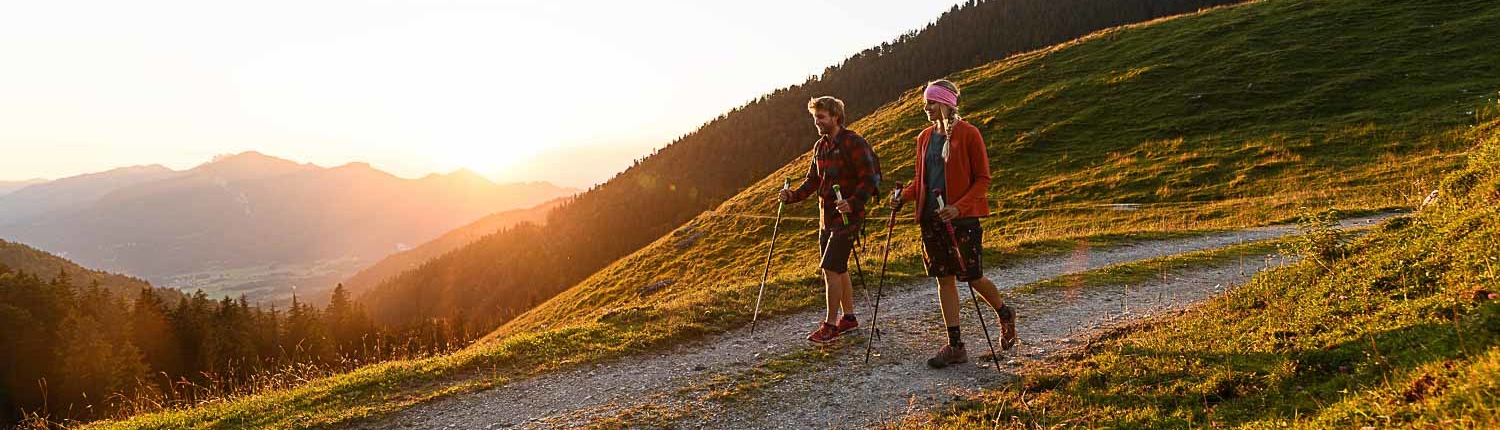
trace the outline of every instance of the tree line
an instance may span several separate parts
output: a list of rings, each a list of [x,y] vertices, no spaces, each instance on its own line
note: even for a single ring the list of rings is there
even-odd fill
[[[405,326],[400,330],[378,328],[340,284],[325,307],[319,308],[295,298],[287,309],[251,305],[245,298],[213,300],[200,291],[169,302],[157,288],[145,287],[133,295],[118,294],[93,282],[81,287],[63,270],[48,279],[0,264],[0,328],[0,412],[0,424],[13,425],[29,418],[36,424],[82,421],[188,405],[225,396],[294,385],[299,381],[352,369],[360,365],[396,358],[407,358],[451,351],[472,336],[439,320]]]

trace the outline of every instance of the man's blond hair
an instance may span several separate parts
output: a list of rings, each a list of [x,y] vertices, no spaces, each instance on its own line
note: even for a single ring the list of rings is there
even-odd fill
[[[822,96],[811,99],[808,103],[808,109],[810,113],[814,113],[820,110],[825,112],[832,116],[836,117],[840,126],[844,126],[846,118],[845,115],[844,102],[831,96]]]

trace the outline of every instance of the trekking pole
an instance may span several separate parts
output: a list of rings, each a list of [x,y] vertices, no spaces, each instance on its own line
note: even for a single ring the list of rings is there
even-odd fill
[[[897,183],[893,192],[892,200],[897,202],[893,205],[890,217],[887,224],[888,228],[886,245],[882,257],[881,265],[878,277],[877,292],[871,321],[870,332],[867,338],[867,347],[865,355],[865,362],[867,365],[871,354],[872,342],[880,337],[877,328],[879,306],[883,291],[884,277],[889,253],[892,234],[896,216],[901,206],[900,194],[904,184]]]
[[[971,298],[975,304],[976,315],[983,331],[987,343],[991,351],[991,355],[995,368],[1003,375],[998,359],[998,355],[988,332],[987,324],[984,321],[983,316],[976,293],[971,283],[965,282],[971,294]],[[963,259],[958,241],[956,237],[956,231],[951,221],[942,221],[953,245],[954,255],[958,261],[960,273],[967,273],[966,264]],[[941,190],[934,190],[939,210],[945,207],[943,196]]]
[[[861,260],[862,256],[860,249],[862,246],[862,224],[860,229],[849,233],[855,235],[851,247],[855,264],[856,275],[862,290],[868,286],[863,275]],[[844,200],[839,185],[833,185],[833,190],[837,200]],[[841,218],[847,228],[849,224],[846,213],[840,212]],[[868,301],[868,292],[864,291],[866,301]],[[830,242],[832,236],[830,232]]]
[[[860,248],[862,248],[862,232],[857,230],[850,233],[856,235],[852,248],[853,257],[855,261],[856,278],[857,278],[866,302],[868,302],[869,298],[867,288],[867,284],[864,277],[861,263],[862,255]]]
[[[771,260],[774,250],[777,236],[779,232],[779,224],[781,220],[784,204],[778,196],[778,204],[776,216],[776,220],[773,226],[773,234],[767,256],[766,263],[759,289],[752,318],[751,335],[754,336],[758,314],[761,303],[770,268]],[[789,190],[789,179],[784,179],[782,191]]]
[[[833,185],[831,189],[835,192],[836,200],[844,200],[841,193],[839,185]],[[840,212],[841,219],[846,227],[849,223],[847,218],[847,214]]]

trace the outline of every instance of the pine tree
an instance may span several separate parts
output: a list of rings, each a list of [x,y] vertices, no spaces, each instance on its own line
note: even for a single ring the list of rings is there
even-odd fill
[[[293,362],[321,362],[332,355],[326,344],[326,330],[323,325],[322,318],[317,308],[301,302],[294,296],[287,316],[283,338],[283,345]]]
[[[135,380],[144,374],[146,370],[134,345],[109,338],[112,331],[91,316],[80,313],[68,315],[62,325],[59,348],[61,360],[55,373],[59,388],[53,394],[60,405],[76,405],[71,410],[81,412],[80,418],[94,418],[91,413],[93,402],[107,398],[110,394],[123,392],[133,386]]]
[[[142,352],[150,370],[154,372],[163,372],[173,375],[182,373],[180,351],[176,337],[166,314],[166,307],[161,298],[148,287],[140,289],[131,308],[131,321],[132,341]]]

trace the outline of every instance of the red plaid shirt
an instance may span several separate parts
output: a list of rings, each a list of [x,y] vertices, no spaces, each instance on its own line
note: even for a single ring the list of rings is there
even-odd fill
[[[856,224],[865,218],[865,206],[876,193],[881,177],[881,171],[877,156],[866,140],[851,130],[844,129],[832,139],[821,137],[814,145],[814,157],[804,181],[794,192],[794,197],[790,202],[799,202],[810,197],[816,192],[820,201],[820,228],[827,229],[841,228],[845,226],[836,208],[833,186],[839,185],[844,198],[850,202],[853,211],[847,215],[851,224]]]

